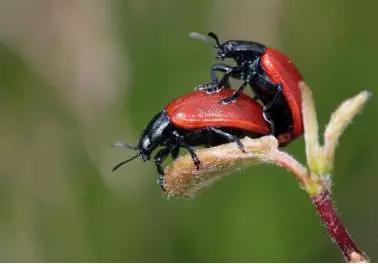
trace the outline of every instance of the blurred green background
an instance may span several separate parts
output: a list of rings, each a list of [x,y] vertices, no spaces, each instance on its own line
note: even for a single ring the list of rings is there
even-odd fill
[[[342,257],[325,232],[308,198],[291,175],[282,169],[271,166],[257,166],[225,178],[193,200],[167,200],[160,192],[153,163],[143,163],[138,160],[112,174],[112,166],[133,154],[129,151],[109,148],[112,142],[119,140],[135,143],[145,125],[165,104],[209,79],[209,67],[213,61],[214,51],[203,43],[188,38],[189,31],[217,32],[222,40],[233,39],[254,40],[279,49],[291,56],[313,90],[322,129],[337,104],[363,89],[372,90],[373,96],[363,112],[347,130],[338,149],[334,179],[334,197],[343,221],[354,238],[373,260],[378,261],[378,174],[377,105],[378,67],[377,1],[277,1],[167,1],[138,0],[122,1],[81,0],[75,1],[50,1],[46,0],[18,1],[2,0],[0,7],[0,261],[272,261],[341,261]],[[300,160],[304,162],[304,143],[301,137],[286,149]]]

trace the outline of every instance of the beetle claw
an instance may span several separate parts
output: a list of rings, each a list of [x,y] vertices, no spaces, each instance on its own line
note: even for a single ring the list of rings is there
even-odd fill
[[[230,103],[233,103],[238,99],[233,96],[231,96],[229,97],[224,98],[219,101],[220,104],[226,105]]]
[[[164,175],[159,174],[158,181],[159,184],[162,191],[166,192],[166,190],[164,186]]]
[[[199,159],[196,157],[194,157],[194,161],[193,159],[194,165],[195,165],[197,170],[201,169],[200,168],[200,163],[201,163]]]
[[[243,153],[247,153],[246,152],[244,145],[240,142],[239,143],[237,142],[239,148]]]
[[[219,92],[221,89],[217,83],[211,82],[210,83],[202,84],[195,87],[196,90],[206,92],[207,94],[211,94],[217,92]]]
[[[207,89],[204,91],[208,94],[217,93],[221,91],[221,87],[220,89],[217,85],[217,87]]]

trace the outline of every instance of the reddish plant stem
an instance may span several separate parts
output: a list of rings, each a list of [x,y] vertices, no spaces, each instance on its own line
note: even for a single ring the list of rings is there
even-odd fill
[[[312,201],[316,208],[318,214],[325,225],[329,234],[332,239],[338,246],[341,250],[344,256],[348,262],[367,262],[368,260],[367,256],[358,248],[347,231],[344,227],[337,214],[333,205],[330,193],[327,190],[319,194],[312,197]]]

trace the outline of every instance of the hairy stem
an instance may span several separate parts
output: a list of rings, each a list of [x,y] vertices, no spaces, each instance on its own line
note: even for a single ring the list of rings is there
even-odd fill
[[[348,262],[367,262],[368,260],[367,256],[359,249],[343,225],[337,214],[332,202],[331,196],[329,191],[324,191],[319,194],[312,197],[312,201],[315,206],[316,210],[320,217],[322,221],[325,225],[330,236],[340,249]]]

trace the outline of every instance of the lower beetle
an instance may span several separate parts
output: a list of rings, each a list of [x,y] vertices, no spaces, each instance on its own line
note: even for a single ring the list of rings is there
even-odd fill
[[[172,158],[176,159],[179,153],[181,147],[186,149],[190,154],[195,165],[199,168],[200,162],[193,147],[198,146],[210,147],[222,144],[228,142],[235,142],[242,151],[244,151],[240,138],[247,136],[254,138],[261,136],[270,134],[270,129],[269,125],[264,118],[261,105],[251,98],[243,94],[239,98],[234,104],[222,105],[218,103],[221,98],[227,97],[233,95],[233,90],[229,89],[224,89],[218,93],[207,94],[199,91],[194,91],[176,99],[166,106],[163,111],[155,115],[145,128],[137,146],[131,146],[120,142],[114,145],[133,149],[137,151],[136,155],[129,159],[120,163],[113,168],[114,171],[124,164],[134,159],[139,156],[145,161],[149,160],[152,152],[160,146],[162,147],[157,153],[154,158],[155,163],[159,174],[159,184],[164,191],[164,171],[161,165],[164,160],[171,154]]]

